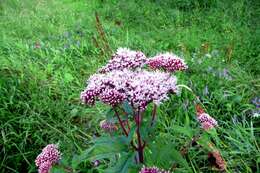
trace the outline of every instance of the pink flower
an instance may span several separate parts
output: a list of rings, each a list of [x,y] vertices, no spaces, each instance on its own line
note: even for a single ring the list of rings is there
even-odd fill
[[[165,54],[160,54],[153,57],[148,60],[147,61],[148,66],[153,69],[162,69],[169,72],[182,71],[187,69],[188,67],[184,61],[184,60],[177,56],[177,55],[170,53],[163,53]]]
[[[121,93],[115,89],[110,89],[106,88],[102,93],[101,95],[100,93],[100,100],[103,102],[112,106],[115,106],[123,102],[123,99],[124,101],[126,97],[124,93]]]
[[[144,70],[138,71],[132,71],[125,69],[121,71],[116,70],[103,74],[96,74],[90,77],[87,88],[81,94],[81,98],[84,103],[91,105],[95,102],[96,99],[100,100],[105,103],[114,106],[121,104],[125,100],[129,102],[136,109],[143,111],[149,103],[153,102],[158,105],[162,102],[168,99],[167,94],[172,93],[177,91],[176,85],[177,81],[176,77],[170,75],[170,74],[158,71],[152,72]]]
[[[203,114],[199,114],[197,117],[198,120],[201,124],[203,128],[203,129],[208,130],[217,126],[218,124],[216,120],[206,113],[201,113]]]
[[[131,105],[135,108],[139,109],[143,111],[149,103],[153,102],[157,105],[161,104],[164,101],[168,99],[167,93],[172,93],[177,91],[176,82],[177,84],[177,79],[169,74],[157,71],[153,72],[151,72],[143,70],[143,71],[138,72],[133,75],[133,78],[129,79],[127,89],[127,91],[128,101],[133,104]]]
[[[50,161],[46,161],[42,163],[39,167],[38,172],[41,173],[49,173],[50,168],[51,170],[52,164]]]
[[[56,164],[60,159],[61,158],[61,154],[58,149],[58,146],[54,144],[48,144],[37,157],[35,161],[35,163],[38,168],[39,173],[49,173],[47,172],[51,169],[52,165]]]
[[[82,92],[80,97],[81,97],[82,102],[83,102],[89,105],[94,105],[95,103],[95,97],[96,95],[94,91],[92,90],[87,90],[83,92]]]
[[[204,130],[208,130],[213,128],[217,126],[218,125],[217,121],[208,114],[206,113],[205,112],[201,107],[200,105],[196,105],[197,116],[197,120],[199,121],[201,125]]]
[[[118,127],[113,123],[106,120],[104,120],[100,122],[100,126],[104,131],[108,132],[112,132],[118,130]]]
[[[138,172],[141,173],[170,173],[170,171],[166,171],[162,169],[156,168],[158,167],[152,166],[154,167],[144,167]]]
[[[100,69],[99,72],[104,73],[114,70],[133,69],[135,69],[139,67],[142,67],[143,65],[146,61],[146,57],[142,52],[138,51],[134,51],[127,48],[118,48],[116,53],[113,55],[111,60],[109,60],[108,64]]]
[[[93,161],[92,163],[94,167],[98,167],[100,165],[100,161],[98,160]]]

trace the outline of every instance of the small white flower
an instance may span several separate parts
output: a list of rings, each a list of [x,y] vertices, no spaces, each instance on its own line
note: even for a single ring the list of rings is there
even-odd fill
[[[254,112],[252,115],[253,118],[259,118],[260,117],[260,113],[258,112]]]

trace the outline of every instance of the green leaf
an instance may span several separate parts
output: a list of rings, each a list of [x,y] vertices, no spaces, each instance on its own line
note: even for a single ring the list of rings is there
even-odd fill
[[[208,144],[209,144],[210,140],[209,135],[207,133],[203,133],[199,139],[198,138],[197,143],[203,147],[205,149],[209,150],[210,152],[211,149]]]
[[[183,158],[179,151],[175,150],[174,148],[174,144],[170,142],[168,142],[163,139],[159,138],[156,142],[152,143],[146,152],[145,155],[148,160],[147,160],[150,165],[156,165],[160,166],[164,168],[168,168],[173,164],[171,163],[175,162],[179,164],[190,172],[192,172],[187,161]]]
[[[128,173],[129,171],[130,166],[134,164],[134,158],[135,154],[133,153],[126,153],[122,155],[117,162],[117,164],[116,165],[105,170],[105,173]]]
[[[125,142],[127,137],[121,136],[118,137],[112,137],[114,138],[108,137],[101,137],[95,140],[94,141],[94,146],[84,151],[79,155],[75,156],[72,161],[72,166],[74,170],[81,162],[88,160],[98,160],[106,158],[111,158],[115,156],[115,154],[117,154],[126,151],[128,146]]]
[[[92,147],[84,151],[79,155],[75,155],[72,160],[72,168],[75,169],[77,168],[77,166],[88,158],[91,152],[94,148],[95,147]]]
[[[129,144],[130,144],[131,140],[132,141],[134,133],[135,133],[136,129],[136,125],[135,125],[131,127],[130,131],[126,140],[126,143]]]
[[[67,173],[67,172],[64,167],[63,167],[59,165],[54,165],[53,167],[52,165],[51,172],[52,173]]]
[[[174,127],[172,127],[173,131],[175,131],[175,132],[183,134],[189,137],[190,138],[194,137],[193,136],[193,130],[187,126],[183,127],[182,126],[174,125]]]
[[[124,101],[122,105],[125,112],[129,115],[133,115],[133,110],[131,105],[126,101]]]
[[[112,108],[108,110],[105,115],[106,115],[106,119],[108,120],[112,120],[115,114],[114,110]]]

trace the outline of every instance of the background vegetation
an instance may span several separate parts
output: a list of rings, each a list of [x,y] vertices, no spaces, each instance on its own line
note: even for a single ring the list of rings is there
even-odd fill
[[[0,172],[36,172],[34,160],[37,155],[46,144],[59,142],[63,153],[69,153],[73,154],[85,149],[92,138],[100,134],[99,121],[105,118],[104,113],[105,109],[103,105],[88,109],[79,102],[79,94],[84,87],[86,78],[104,64],[111,54],[106,47],[96,27],[95,11],[99,16],[112,51],[119,47],[143,50],[149,57],[158,52],[171,51],[184,57],[190,66],[190,70],[183,74],[177,74],[180,83],[185,84],[192,88],[204,103],[208,113],[219,121],[218,133],[221,141],[217,146],[221,151],[230,172],[256,172],[260,170],[259,127],[260,117],[253,117],[253,112],[260,112],[250,100],[260,95],[260,81],[259,77],[260,67],[259,47],[260,33],[257,15],[259,11],[259,1],[255,0],[122,0],[61,0],[32,0],[0,0],[0,126],[1,130],[0,145]],[[178,149],[187,142],[187,136],[179,132],[177,126],[195,130],[200,128],[196,122],[193,103],[187,100],[193,97],[184,91],[181,96],[177,96],[160,108],[157,135],[171,142],[171,147]],[[211,172],[206,154],[201,151],[191,148],[186,159],[194,172]]]

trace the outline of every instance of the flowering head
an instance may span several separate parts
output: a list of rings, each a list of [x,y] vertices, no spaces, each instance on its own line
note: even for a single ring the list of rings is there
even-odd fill
[[[206,113],[205,112],[201,107],[200,105],[196,105],[197,117],[197,119],[201,125],[204,130],[208,130],[213,128],[217,126],[218,125],[217,121],[208,114]]]
[[[157,168],[159,167],[154,166],[152,167],[144,167],[138,172],[141,173],[169,173],[171,172],[161,169]]]
[[[260,97],[256,97],[252,99],[252,104],[254,104],[256,108],[260,108]]]
[[[177,87],[176,85],[177,81],[176,77],[170,76],[170,74],[162,72],[157,71],[153,72],[151,72],[143,70],[136,73],[133,76],[128,82],[127,90],[128,90],[127,94],[129,103],[132,103],[133,107],[142,111],[145,109],[148,104],[152,102],[157,105],[168,99],[167,93],[173,93],[177,91]]]
[[[100,100],[105,103],[111,105],[113,107],[124,101],[126,97],[124,93],[121,93],[117,90],[113,88],[113,89],[106,88],[102,93],[101,95],[100,93]]]
[[[125,90],[125,86],[124,86],[130,74],[132,73],[125,70],[121,71],[116,70],[103,74],[95,74],[93,75],[89,78],[87,87],[81,94],[81,99],[85,104],[92,105],[94,104],[96,100],[101,100],[101,101],[114,107],[122,102],[126,99]]]
[[[100,161],[98,160],[93,161],[92,163],[94,167],[98,167],[100,165]]]
[[[40,173],[49,173],[50,168],[51,170],[52,164],[50,161],[45,161],[47,162],[44,162],[39,166],[38,171]]]
[[[118,126],[117,128],[116,124],[113,123],[106,120],[104,120],[100,122],[100,126],[104,131],[109,132],[110,132],[110,133],[115,131],[118,130]]]
[[[134,108],[143,111],[149,103],[153,102],[158,105],[163,101],[168,99],[167,94],[178,91],[176,85],[177,81],[176,77],[170,76],[170,74],[156,71],[152,72],[144,70],[138,71],[131,71],[126,69],[121,71],[116,70],[103,74],[95,74],[89,79],[87,88],[81,94],[81,98],[83,102],[87,104],[92,105],[95,101],[97,99],[113,107],[114,107],[120,104],[124,101],[128,101]]]
[[[35,163],[38,168],[39,173],[49,173],[47,172],[51,169],[52,165],[56,164],[60,159],[61,158],[61,154],[59,150],[58,151],[58,146],[54,144],[50,144],[48,145],[47,145],[37,157],[35,161]]]
[[[138,51],[134,51],[127,48],[118,48],[116,53],[113,55],[111,61],[110,59],[106,66],[102,67],[99,71],[99,72],[104,73],[114,70],[133,69],[135,69],[139,67],[142,67],[143,65],[146,61],[146,57],[142,52]]]
[[[160,54],[153,57],[148,60],[147,61],[148,66],[152,69],[162,69],[169,72],[182,71],[187,69],[188,67],[184,61],[184,60],[177,56],[177,55],[170,53],[163,53],[165,54]]]

